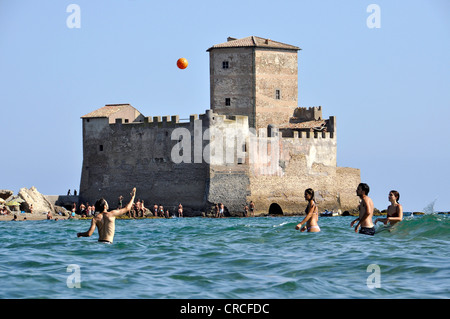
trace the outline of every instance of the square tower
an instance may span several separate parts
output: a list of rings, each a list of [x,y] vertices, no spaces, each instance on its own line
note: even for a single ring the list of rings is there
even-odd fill
[[[294,46],[254,36],[240,39],[228,38],[227,42],[215,45],[207,50],[210,54],[210,82],[211,108],[214,113],[226,115],[243,115],[248,116],[249,126],[257,129],[262,128],[267,128],[269,124],[279,125],[289,122],[298,104],[298,62],[297,55],[299,47]]]

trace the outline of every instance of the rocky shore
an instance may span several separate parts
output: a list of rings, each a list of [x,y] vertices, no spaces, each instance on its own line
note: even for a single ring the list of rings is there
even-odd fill
[[[17,194],[10,190],[0,190],[0,210],[3,214],[0,215],[0,220],[12,220],[16,214],[18,220],[42,220],[46,219],[49,212],[53,219],[68,219],[71,213],[63,207],[54,205],[34,187],[28,188],[21,188]]]

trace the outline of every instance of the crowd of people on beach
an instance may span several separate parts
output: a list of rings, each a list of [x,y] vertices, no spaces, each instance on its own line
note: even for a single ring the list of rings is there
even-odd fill
[[[162,217],[169,218],[173,216],[183,217],[183,207],[181,203],[178,205],[176,213],[171,215],[170,211],[167,207],[165,210],[163,204],[154,204],[151,209],[146,208],[143,200],[138,199],[134,204],[133,202],[130,209],[125,215],[131,218],[140,218],[152,216],[153,217]],[[79,216],[83,217],[92,217],[96,215],[96,210],[95,205],[91,205],[87,202],[86,204],[82,203],[77,207],[76,203],[72,203],[71,216],[81,215]],[[118,200],[117,209],[123,209],[123,196],[119,196]]]
[[[168,218],[173,217],[184,217],[183,212],[183,206],[180,202],[175,211],[171,212],[169,208],[165,207],[161,204],[154,204],[150,209],[145,207],[144,200],[139,199],[134,203],[133,203],[130,210],[125,214],[130,218],[158,217]],[[71,217],[78,215],[82,217],[92,217],[96,215],[95,205],[91,205],[87,202],[87,204],[81,203],[78,207],[76,203],[72,203],[71,213]],[[218,218],[225,218],[225,208],[224,203],[218,203],[214,205],[213,217]],[[243,217],[255,217],[255,205],[253,201],[249,201],[251,202],[243,207]],[[117,209],[123,209],[123,196],[119,196],[118,200]]]

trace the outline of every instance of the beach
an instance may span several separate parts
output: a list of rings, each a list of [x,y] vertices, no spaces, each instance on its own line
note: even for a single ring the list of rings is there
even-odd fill
[[[14,212],[6,215],[0,215],[0,221],[11,221],[14,217],[15,214],[17,217],[17,221],[30,221],[47,220],[47,213],[43,212],[29,213]],[[70,216],[65,216],[54,214],[52,214],[53,218],[54,219],[58,218],[60,220],[68,219],[69,217]],[[74,217],[77,218],[79,217]]]

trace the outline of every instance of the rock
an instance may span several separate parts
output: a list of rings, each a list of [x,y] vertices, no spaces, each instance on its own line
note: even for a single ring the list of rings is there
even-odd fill
[[[60,215],[61,216],[70,216],[71,212],[64,207],[58,206],[55,205],[54,211],[55,215],[56,216]]]
[[[30,212],[30,205],[33,205],[33,213],[48,213],[49,211],[53,213],[55,212],[55,207],[49,202],[45,196],[38,192],[34,186],[29,189],[23,188],[19,189],[18,198],[22,199],[23,201],[20,206],[21,210],[26,212]]]
[[[10,197],[14,194],[14,192],[10,190],[0,190],[0,198],[4,200],[8,199]]]

